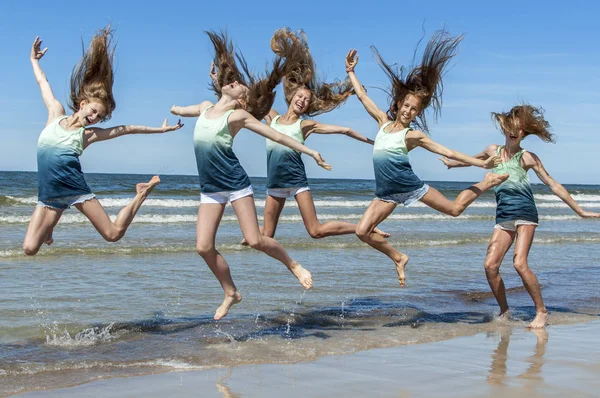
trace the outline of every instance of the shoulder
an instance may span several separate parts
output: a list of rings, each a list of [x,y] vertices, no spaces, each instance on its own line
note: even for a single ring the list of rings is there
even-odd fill
[[[422,131],[418,130],[409,129],[407,132],[405,137],[408,139],[428,139],[430,138],[429,135]]]
[[[317,121],[309,119],[301,119],[300,124],[301,128],[304,129],[311,129],[319,125],[319,124]]]
[[[204,101],[200,103],[199,107],[200,113],[203,113],[207,109],[212,106],[215,105],[210,101]]]
[[[498,150],[501,146],[502,145],[496,144],[490,144],[485,148],[483,152],[488,155],[490,156],[494,156],[496,155]]]
[[[533,167],[534,165],[541,164],[541,160],[535,153],[525,150],[521,158],[521,163],[529,167]]]

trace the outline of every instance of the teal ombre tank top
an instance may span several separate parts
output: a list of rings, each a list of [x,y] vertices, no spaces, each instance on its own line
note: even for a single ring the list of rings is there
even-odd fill
[[[521,159],[525,150],[523,149],[506,162],[503,162],[493,169],[493,173],[500,174],[509,173],[510,175],[506,181],[494,188],[497,203],[496,218],[496,223],[500,223],[508,221],[519,220],[538,222],[538,215],[527,171],[521,165]],[[495,154],[499,156],[504,146],[499,146]]]
[[[233,109],[226,112],[221,116],[215,119],[206,119],[206,113],[209,106],[199,117],[195,126],[193,139],[200,184],[200,190],[204,193],[212,193],[226,191],[235,191],[246,188],[251,185],[249,178],[232,150],[233,139],[228,126],[228,118]]]
[[[377,134],[374,145],[373,154],[373,161],[376,184],[376,196],[382,198],[394,194],[411,192],[423,187],[424,183],[415,175],[409,162],[408,152],[405,141],[406,134],[410,131],[410,128],[395,132],[387,133],[383,130],[393,122],[388,122],[381,126]]]
[[[308,181],[306,176],[305,167],[301,157],[301,153],[271,140],[267,139],[267,188],[282,188],[303,187],[308,186]],[[304,138],[301,127],[302,118],[294,123],[289,125],[280,124],[278,121],[281,115],[277,115],[271,122],[270,127],[304,145]]]
[[[56,119],[44,128],[39,137],[37,148],[38,178],[38,199],[43,202],[51,199],[90,194],[91,190],[85,181],[79,158],[83,151],[83,139],[84,127],[71,131],[60,127],[60,122],[68,117],[63,116]]]

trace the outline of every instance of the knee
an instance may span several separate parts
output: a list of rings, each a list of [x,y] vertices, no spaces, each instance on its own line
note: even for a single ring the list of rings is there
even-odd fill
[[[494,275],[498,274],[500,266],[500,262],[494,259],[486,259],[484,263],[484,267],[485,269],[486,275]]]
[[[528,267],[527,258],[520,256],[515,256],[513,259],[513,264],[515,269],[520,275],[525,272],[529,269]]]
[[[36,254],[39,250],[39,247],[38,247],[27,242],[26,241],[23,245],[23,250],[24,254],[28,256],[32,256]]]
[[[204,257],[208,256],[215,251],[215,249],[214,245],[208,244],[204,244],[200,243],[196,245],[196,250],[198,254],[204,258]]]
[[[257,250],[261,250],[263,246],[263,236],[261,235],[258,236],[249,238],[250,239],[246,239],[247,242],[250,247]]]
[[[369,236],[371,232],[369,229],[359,224],[356,229],[355,235],[362,241],[366,242],[369,240]]]
[[[319,225],[315,226],[312,226],[308,228],[307,227],[307,231],[312,239],[319,239],[324,237],[324,235],[319,227]]]
[[[102,235],[104,239],[108,242],[116,242],[120,240],[123,236],[124,234],[124,230],[123,232],[119,230],[115,229],[108,232],[103,233]]]
[[[449,216],[453,217],[457,217],[461,215],[463,213],[464,209],[464,208],[455,205],[455,206],[452,207],[448,213]]]

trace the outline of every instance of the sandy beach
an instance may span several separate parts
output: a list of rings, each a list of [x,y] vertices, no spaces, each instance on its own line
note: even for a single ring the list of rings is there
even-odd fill
[[[532,331],[519,327],[498,326],[497,331],[456,338],[440,342],[364,351],[348,355],[322,357],[316,361],[285,365],[274,364],[252,365],[202,371],[176,372],[147,376],[101,380],[70,388],[20,394],[19,397],[133,397],[137,396],[158,397],[186,397],[191,396],[214,397],[329,397],[333,396],[356,397],[404,397],[413,396],[476,397],[483,396],[538,397],[555,396],[588,397],[596,396],[600,390],[600,345],[598,341],[600,321],[571,325],[549,326],[546,330]]]

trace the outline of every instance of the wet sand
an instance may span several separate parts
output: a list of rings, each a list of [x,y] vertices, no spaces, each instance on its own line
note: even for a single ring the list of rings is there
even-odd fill
[[[167,373],[147,376],[101,380],[70,388],[24,393],[19,397],[164,397],[282,397],[406,397],[410,396],[473,397],[485,396],[504,397],[538,397],[554,396],[587,397],[597,396],[600,389],[600,321],[573,325],[550,326],[540,331],[530,331],[521,327],[510,327],[499,324],[497,331],[456,338],[440,342],[364,351],[348,355],[322,357],[316,361],[282,365],[278,364],[248,365],[230,368]]]

